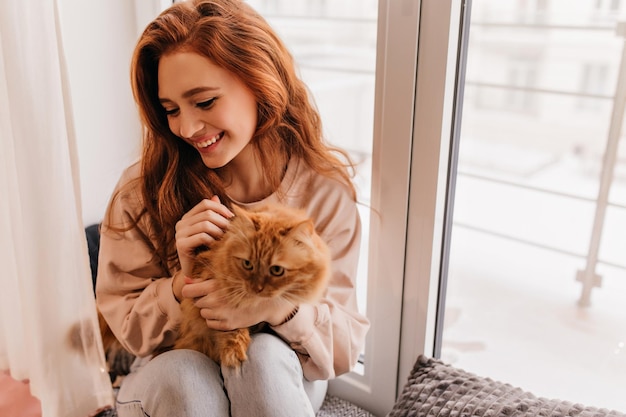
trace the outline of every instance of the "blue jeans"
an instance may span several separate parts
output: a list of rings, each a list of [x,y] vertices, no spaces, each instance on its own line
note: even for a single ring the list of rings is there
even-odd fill
[[[300,363],[295,353],[284,341],[273,335],[261,333],[253,336],[248,352],[248,359],[242,366],[240,374],[226,367],[221,369],[216,363],[203,354],[190,350],[172,350],[157,356],[152,360],[138,359],[131,373],[125,377],[117,397],[117,410],[119,417],[207,417],[211,416],[228,417],[286,417],[313,416],[320,408],[326,393],[327,381],[310,382],[304,379]]]

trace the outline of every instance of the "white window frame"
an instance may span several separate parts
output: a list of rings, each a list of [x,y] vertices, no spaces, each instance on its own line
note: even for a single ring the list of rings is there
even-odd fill
[[[367,314],[371,322],[364,355],[364,372],[344,375],[330,383],[329,392],[351,401],[382,417],[390,411],[419,353],[434,356],[441,269],[445,267],[444,252],[447,207],[451,207],[448,191],[450,166],[454,166],[450,145],[457,111],[455,104],[461,17],[468,0],[380,0],[378,14],[377,58],[370,228]]]

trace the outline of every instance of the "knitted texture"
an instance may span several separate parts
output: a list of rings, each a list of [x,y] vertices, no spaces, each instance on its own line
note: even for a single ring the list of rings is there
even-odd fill
[[[323,403],[319,411],[317,412],[316,417],[375,417],[371,413],[347,401],[331,395],[327,394]]]
[[[601,408],[592,407],[559,400],[540,398],[519,388],[487,378],[481,377],[445,364],[439,360],[420,355],[401,394],[388,417],[410,417],[427,416],[450,417],[535,417],[626,417],[626,414]]]

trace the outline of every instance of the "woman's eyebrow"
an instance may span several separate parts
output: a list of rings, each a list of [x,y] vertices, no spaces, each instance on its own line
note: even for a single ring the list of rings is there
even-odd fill
[[[182,96],[183,98],[187,98],[191,97],[196,94],[205,92],[218,90],[218,88],[216,87],[196,87],[185,92]]]
[[[184,98],[189,98],[195,95],[196,94],[205,92],[210,91],[215,91],[220,89],[217,87],[197,87],[189,90],[183,93],[182,96]],[[163,103],[172,102],[172,100],[164,97],[160,97],[159,102],[163,104]]]

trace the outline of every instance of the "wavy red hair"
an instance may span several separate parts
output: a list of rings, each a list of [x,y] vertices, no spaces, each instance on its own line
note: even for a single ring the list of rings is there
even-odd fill
[[[268,23],[245,2],[237,0],[195,0],[175,4],[163,12],[147,26],[140,38],[133,54],[131,69],[132,88],[144,128],[141,187],[145,208],[142,215],[147,214],[158,244],[156,249],[165,266],[176,260],[174,235],[175,225],[182,215],[203,199],[216,194],[226,204],[230,203],[217,172],[205,166],[196,150],[172,133],[169,128],[167,118],[158,98],[157,70],[161,56],[176,51],[191,51],[204,56],[241,79],[255,96],[258,107],[258,123],[252,142],[271,190],[278,190],[283,169],[275,169],[275,161],[288,161],[293,155],[301,158],[314,170],[320,174],[335,178],[347,185],[356,200],[356,193],[350,177],[353,166],[348,155],[342,150],[329,146],[323,139],[320,117],[311,100],[306,86],[297,76],[292,56]]]

